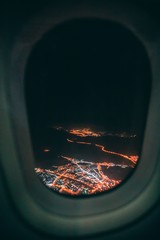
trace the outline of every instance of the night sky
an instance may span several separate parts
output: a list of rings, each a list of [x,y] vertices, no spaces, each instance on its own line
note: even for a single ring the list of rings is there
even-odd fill
[[[46,127],[57,126],[65,126],[69,127],[76,126],[94,126],[98,128],[114,132],[119,132],[124,131],[141,135],[144,129],[148,103],[150,92],[150,68],[145,49],[139,40],[127,29],[116,23],[95,19],[79,19],[61,24],[46,34],[42,38],[35,46],[30,56],[26,70],[25,89],[28,114],[31,133],[34,136],[40,137],[40,131]]]

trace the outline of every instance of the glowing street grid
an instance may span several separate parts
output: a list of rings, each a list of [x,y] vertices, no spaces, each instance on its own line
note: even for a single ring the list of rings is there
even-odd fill
[[[66,142],[70,144],[86,145],[91,146],[102,152],[106,155],[106,161],[100,162],[87,161],[84,159],[78,159],[71,156],[66,155],[62,155],[58,156],[59,160],[63,159],[69,162],[67,164],[57,165],[53,165],[51,169],[39,168],[35,168],[35,171],[40,178],[47,187],[57,192],[65,194],[74,195],[90,195],[109,190],[115,187],[120,184],[124,180],[121,178],[117,179],[118,175],[115,179],[107,174],[107,170],[109,170],[115,167],[122,170],[125,169],[129,169],[129,171],[134,168],[139,158],[139,155],[128,155],[112,151],[108,149],[104,146],[98,143],[85,141],[88,137],[92,138],[97,139],[103,136],[112,136],[112,134],[104,132],[95,132],[88,128],[76,129],[72,129],[68,130],[58,126],[55,130],[67,132],[71,137],[66,139]],[[115,136],[117,137],[124,138],[136,138],[136,135],[128,135],[125,133],[121,134]],[[118,159],[115,161],[111,161],[113,160],[107,156],[112,156]],[[47,153],[51,150],[49,149],[42,150]],[[120,157],[121,161],[117,161]]]

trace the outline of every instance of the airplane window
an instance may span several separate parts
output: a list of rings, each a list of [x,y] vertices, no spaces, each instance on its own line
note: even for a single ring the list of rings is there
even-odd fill
[[[126,28],[115,22],[97,19],[76,19],[61,24],[51,30],[42,37],[35,45],[29,57],[26,69],[25,80],[25,93],[31,137],[35,161],[35,172],[44,184],[52,191],[66,195],[77,196],[84,196],[93,195],[111,190],[118,186],[130,176],[140,160],[140,158],[151,86],[151,76],[149,62],[144,46],[136,36]]]

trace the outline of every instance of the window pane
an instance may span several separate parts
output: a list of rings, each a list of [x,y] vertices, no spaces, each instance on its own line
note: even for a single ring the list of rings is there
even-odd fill
[[[65,23],[53,29],[45,35],[35,46],[30,56],[27,67],[26,72],[25,90],[29,124],[35,160],[35,172],[47,187],[54,191],[59,193],[73,195],[77,196],[82,195],[84,196],[104,192],[114,188],[124,181],[133,171],[140,158],[142,144],[151,86],[151,77],[149,61],[145,50],[141,42],[127,29],[116,23],[94,19],[80,19]]]

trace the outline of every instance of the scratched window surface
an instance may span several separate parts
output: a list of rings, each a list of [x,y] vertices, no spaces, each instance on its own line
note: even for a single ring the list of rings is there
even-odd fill
[[[146,52],[141,42],[126,28],[116,23],[95,19],[79,19],[61,24],[44,35],[34,47],[28,61],[26,70],[25,91],[27,110],[35,162],[35,173],[46,186],[53,191],[62,194],[77,196],[83,196],[92,195],[110,190],[118,186],[131,175],[139,161],[142,147],[148,104],[150,93],[150,68]]]

